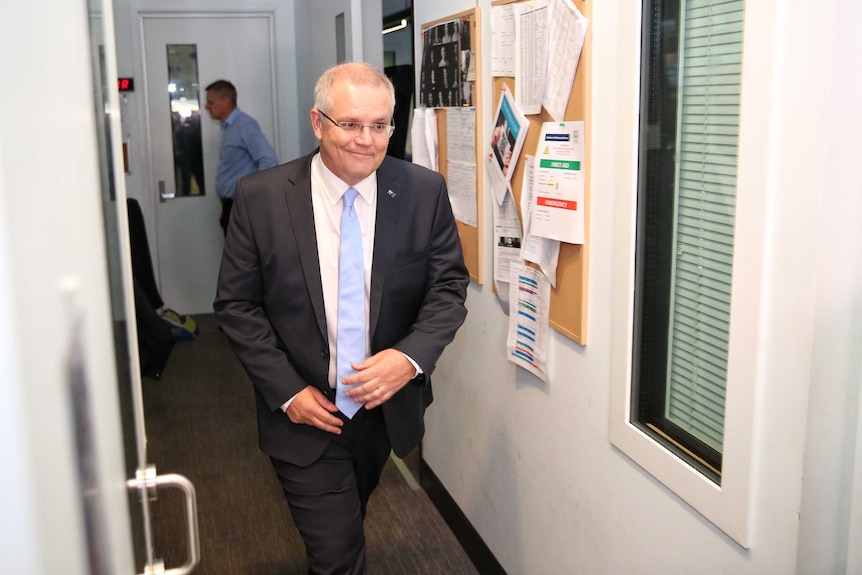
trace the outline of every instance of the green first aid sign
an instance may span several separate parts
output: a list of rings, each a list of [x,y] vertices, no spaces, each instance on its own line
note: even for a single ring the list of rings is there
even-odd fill
[[[540,162],[540,168],[571,170],[580,171],[580,162],[576,161],[542,159]]]

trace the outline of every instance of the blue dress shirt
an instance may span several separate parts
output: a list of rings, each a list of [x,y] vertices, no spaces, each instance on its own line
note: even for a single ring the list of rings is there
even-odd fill
[[[262,132],[257,121],[236,107],[222,124],[222,137],[216,179],[216,191],[221,198],[231,198],[235,191],[236,185],[239,179],[252,173],[278,165],[278,159],[274,150]]]

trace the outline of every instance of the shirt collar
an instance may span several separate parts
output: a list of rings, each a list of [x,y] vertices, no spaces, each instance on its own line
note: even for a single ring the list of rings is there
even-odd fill
[[[340,202],[344,193],[350,186],[344,182],[328,169],[322,160],[319,151],[312,160],[312,172],[317,175],[319,181],[322,185],[324,195],[332,205],[333,204]],[[366,203],[370,204],[377,190],[377,179],[375,171],[364,179],[353,186]]]
[[[223,126],[228,126],[232,124],[236,117],[239,113],[239,109],[238,107],[233,110],[225,120],[223,123]]]

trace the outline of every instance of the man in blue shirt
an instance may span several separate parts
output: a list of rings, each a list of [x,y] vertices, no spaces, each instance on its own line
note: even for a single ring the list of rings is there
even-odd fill
[[[278,159],[274,150],[262,132],[257,121],[237,107],[237,90],[231,82],[224,80],[218,80],[206,87],[206,109],[210,114],[211,118],[222,123],[222,137],[216,179],[216,190],[222,202],[222,211],[220,222],[225,234],[233,202],[233,196],[238,180],[247,175],[278,165]]]

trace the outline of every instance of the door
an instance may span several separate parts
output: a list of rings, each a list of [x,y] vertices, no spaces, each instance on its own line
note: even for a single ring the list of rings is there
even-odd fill
[[[164,304],[182,314],[211,313],[223,243],[223,233],[218,223],[221,206],[215,187],[221,127],[204,109],[206,86],[218,79],[227,79],[237,87],[238,107],[256,119],[270,142],[276,148],[275,129],[277,124],[275,112],[272,14],[139,14],[143,36],[146,92],[153,188],[153,214],[156,232],[154,262]],[[181,145],[177,143],[177,122],[188,122],[196,115],[203,162],[203,186],[197,185],[195,177],[182,173]]]
[[[104,242],[113,345],[124,452],[126,485],[129,490],[129,529],[135,572],[179,575],[192,572],[200,560],[196,500],[193,486],[185,477],[171,474],[158,474],[154,465],[148,461],[140,363],[138,354],[135,300],[131,277],[131,260],[123,159],[124,155],[121,139],[119,94],[115,88],[117,79],[111,19],[90,14],[90,53],[96,124],[96,138],[101,186],[101,214],[104,224]],[[186,496],[186,519],[188,523],[188,559],[182,566],[172,566],[166,571],[153,544],[151,524],[150,503],[166,487],[180,488]],[[109,534],[104,534],[91,544],[91,572],[96,573],[117,571],[99,564],[99,544],[108,544]],[[72,413],[83,429],[88,427],[86,405],[76,406]],[[87,512],[87,522],[92,522],[96,512]]]

